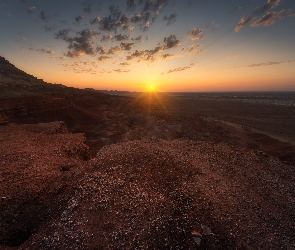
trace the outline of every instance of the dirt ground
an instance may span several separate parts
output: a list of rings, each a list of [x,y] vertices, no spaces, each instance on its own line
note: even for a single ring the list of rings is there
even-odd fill
[[[90,95],[86,97],[65,97],[58,102],[65,104],[61,112],[48,100],[38,100],[42,110],[31,104],[30,112],[9,116],[13,101],[6,101],[2,120],[8,119],[0,128],[0,249],[178,249],[295,249],[294,208],[295,204],[294,173],[295,150],[293,144],[277,140],[274,132],[279,131],[279,126],[274,130],[277,114],[283,117],[282,111],[275,109],[264,115],[270,117],[265,124],[263,134],[254,131],[264,120],[258,118],[258,107],[265,111],[265,106],[257,106],[251,118],[258,123],[250,122],[249,106],[216,103],[180,101],[163,96],[159,99],[148,95],[134,99],[119,97],[101,98]],[[293,109],[284,110],[286,127],[292,125]],[[50,117],[56,119],[65,117],[65,122],[50,122]],[[292,129],[284,129],[283,136],[292,133]],[[28,104],[24,101],[22,106],[27,111]]]

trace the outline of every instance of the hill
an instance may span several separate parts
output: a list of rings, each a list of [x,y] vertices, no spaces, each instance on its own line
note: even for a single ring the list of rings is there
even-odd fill
[[[67,87],[63,85],[59,84],[53,84],[44,82],[42,79],[39,79],[17,68],[3,57],[0,56],[0,98],[8,98],[30,96],[38,96],[46,94],[61,93],[59,92],[68,93],[75,93],[80,90],[73,88]]]

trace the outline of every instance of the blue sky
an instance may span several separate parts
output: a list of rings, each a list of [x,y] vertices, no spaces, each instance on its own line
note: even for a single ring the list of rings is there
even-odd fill
[[[152,83],[159,91],[217,91],[240,90],[295,90],[295,0],[239,0],[233,1],[205,0],[124,0],[98,1],[84,0],[80,1],[66,0],[0,0],[0,20],[2,24],[0,28],[0,54],[21,69],[46,81],[77,87],[90,87],[100,89],[141,90]]]

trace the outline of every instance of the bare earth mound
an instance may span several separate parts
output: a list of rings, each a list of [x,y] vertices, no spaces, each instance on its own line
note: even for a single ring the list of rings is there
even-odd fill
[[[294,198],[294,181],[293,168],[271,157],[249,151],[240,151],[224,143],[196,142],[185,140],[174,140],[170,141],[152,139],[148,140],[129,142],[103,147],[95,158],[88,162],[85,175],[78,180],[62,209],[57,209],[51,219],[43,222],[42,227],[18,249],[237,249],[293,249],[295,242],[293,218]],[[59,167],[56,171],[63,175]],[[53,183],[59,183],[58,178]]]

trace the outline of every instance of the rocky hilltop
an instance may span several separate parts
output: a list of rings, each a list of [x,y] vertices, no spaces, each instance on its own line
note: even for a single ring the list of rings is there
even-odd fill
[[[29,83],[28,92],[17,99],[13,96],[0,98],[0,222],[0,248],[5,250],[28,249],[204,249],[295,249],[294,214],[295,199],[294,182],[294,161],[295,149],[292,144],[281,142],[264,134],[260,134],[239,125],[223,122],[208,115],[208,109],[188,110],[182,101],[165,95],[158,97],[148,94],[136,98],[108,95],[92,90],[73,90],[65,88],[64,92],[55,93],[55,86],[48,92],[37,92]],[[7,88],[15,89],[12,83]]]

